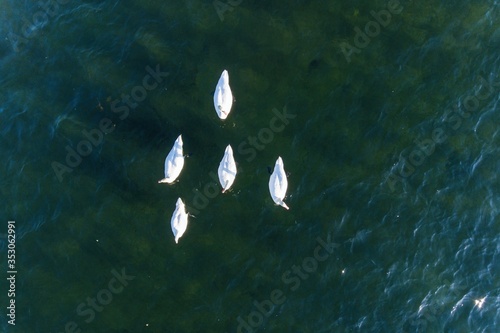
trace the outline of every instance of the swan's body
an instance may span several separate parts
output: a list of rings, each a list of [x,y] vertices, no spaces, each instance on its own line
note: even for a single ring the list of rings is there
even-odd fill
[[[175,239],[176,245],[179,240],[187,229],[188,219],[188,215],[185,210],[185,206],[180,197],[176,203],[176,208],[172,216],[171,221],[171,228]]]
[[[231,110],[233,99],[232,93],[229,84],[229,76],[227,70],[224,70],[221,75],[217,84],[214,94],[214,106],[219,117],[222,120],[226,119],[229,114]]]
[[[273,173],[271,175],[269,182],[269,188],[271,196],[274,202],[288,210],[289,208],[283,201],[286,194],[288,184],[286,175],[281,157],[278,157],[277,161],[276,161]]]
[[[218,171],[219,180],[223,189],[222,192],[223,193],[231,187],[235,179],[237,172],[236,164],[234,159],[232,147],[228,145],[225,150],[225,152],[219,166]]]
[[[165,177],[157,182],[159,183],[171,183],[175,181],[180,174],[182,170],[184,163],[183,147],[183,143],[181,135],[179,135],[174,144],[171,150],[167,156],[165,160],[164,173]]]

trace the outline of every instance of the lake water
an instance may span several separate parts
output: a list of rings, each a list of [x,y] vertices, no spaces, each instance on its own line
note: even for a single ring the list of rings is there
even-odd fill
[[[5,159],[1,173],[0,255],[5,278],[0,281],[0,331],[28,333],[237,332],[498,332],[500,328],[500,55],[499,0],[461,1],[320,1],[260,2],[247,0],[197,1],[4,1],[0,3],[0,150]],[[177,183],[170,185],[157,183],[163,176],[163,162],[178,134],[183,136],[186,163]],[[269,172],[280,155],[288,172],[287,210],[274,204],[268,190]],[[226,121],[219,120],[213,105],[214,88],[223,69],[228,70],[235,103]],[[221,195],[216,173],[226,145],[232,145],[239,172],[230,191]],[[170,227],[170,219],[180,196],[192,215],[186,232],[176,245]],[[11,246],[8,221],[15,221],[15,243]],[[8,266],[8,247],[15,247],[14,267]],[[15,301],[15,322],[7,306]]]

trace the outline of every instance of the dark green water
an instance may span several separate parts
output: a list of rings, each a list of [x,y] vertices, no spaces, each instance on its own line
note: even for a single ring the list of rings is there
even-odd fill
[[[109,332],[114,333],[161,332],[498,332],[500,325],[500,208],[499,152],[500,31],[498,1],[331,1],[262,2],[241,0],[218,3],[218,10],[211,1],[92,1],[37,4],[7,0],[0,2],[0,147],[4,160],[1,179],[0,249],[4,278],[7,274],[8,220],[15,220],[15,297],[7,296],[10,285],[5,277],[0,284],[0,332]],[[160,184],[165,156],[180,133],[189,156],[177,184]],[[239,173],[230,192],[213,194],[213,178],[227,144],[232,144]],[[274,205],[268,191],[268,169],[280,155],[288,175],[287,210]],[[218,77],[227,68],[235,101],[229,118],[223,122],[216,116],[212,97]],[[178,197],[182,198],[191,214],[187,231],[176,246],[169,224]],[[67,160],[69,151],[91,147],[87,156]],[[15,326],[10,324],[6,306],[15,299]],[[93,133],[94,145],[86,145],[86,133]],[[274,120],[286,111],[290,118]]]

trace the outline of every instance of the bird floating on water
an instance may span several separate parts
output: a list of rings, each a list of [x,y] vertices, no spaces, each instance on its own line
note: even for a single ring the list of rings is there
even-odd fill
[[[224,70],[221,75],[217,84],[214,94],[214,106],[219,117],[222,120],[226,119],[229,114],[230,113],[233,101],[233,98],[230,86],[229,85],[229,76],[227,70]]]
[[[171,221],[171,228],[177,245],[178,241],[186,231],[188,222],[188,215],[185,210],[185,205],[179,197],[176,203],[176,208],[172,216]]]
[[[171,150],[167,156],[165,160],[164,173],[165,177],[157,182],[159,183],[171,183],[175,181],[181,172],[184,164],[183,143],[181,135],[179,135],[174,144]]]
[[[274,202],[288,210],[289,208],[283,201],[284,197],[285,197],[288,184],[287,179],[284,168],[283,162],[281,157],[278,158],[275,164],[274,170],[270,177],[269,184],[269,188],[271,196]]]
[[[223,189],[222,188],[222,193],[228,190],[232,185],[235,179],[237,172],[236,164],[234,159],[232,147],[229,145],[225,148],[225,152],[219,166],[218,171],[219,180]]]

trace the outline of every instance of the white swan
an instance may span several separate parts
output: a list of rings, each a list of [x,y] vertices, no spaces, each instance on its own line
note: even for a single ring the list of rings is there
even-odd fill
[[[181,135],[179,135],[174,144],[171,150],[167,156],[165,160],[164,173],[165,177],[157,182],[159,183],[171,183],[175,181],[179,175],[183,167],[184,163],[183,147],[183,143]]]
[[[289,208],[283,201],[285,196],[288,184],[287,179],[284,168],[283,162],[280,156],[277,160],[273,172],[271,175],[269,182],[269,188],[271,196],[274,202],[288,210]]]
[[[234,159],[232,147],[228,145],[225,150],[225,152],[219,166],[218,171],[219,180],[223,189],[222,192],[223,193],[231,187],[235,179],[237,172],[236,164]]]
[[[187,229],[188,219],[188,215],[185,210],[185,205],[179,197],[176,203],[176,208],[172,216],[171,221],[171,228],[175,239],[176,245],[179,240]]]
[[[229,76],[227,70],[224,70],[221,75],[217,84],[214,94],[214,106],[219,117],[222,120],[226,119],[231,110],[233,99],[232,93],[229,84]]]

